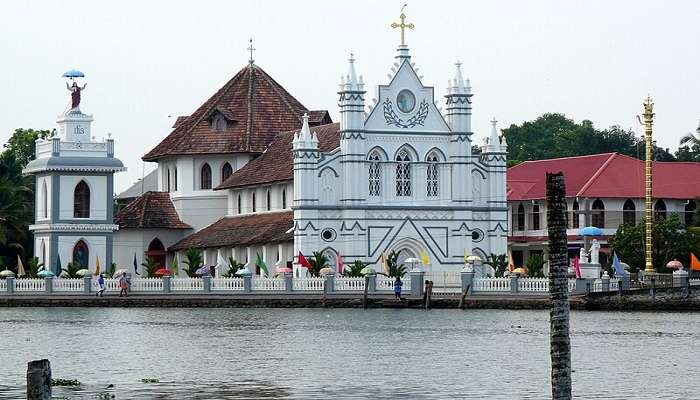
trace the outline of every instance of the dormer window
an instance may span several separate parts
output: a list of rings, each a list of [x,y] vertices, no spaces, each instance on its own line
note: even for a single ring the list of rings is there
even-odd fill
[[[213,130],[218,131],[222,131],[226,129],[226,122],[225,118],[221,115],[216,115],[212,120],[212,126]]]
[[[207,120],[209,121],[210,127],[213,131],[223,131],[235,127],[237,121],[231,112],[223,108],[217,107],[210,112]]]

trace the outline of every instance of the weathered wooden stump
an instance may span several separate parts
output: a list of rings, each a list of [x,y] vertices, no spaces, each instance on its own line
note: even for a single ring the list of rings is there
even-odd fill
[[[50,400],[52,395],[51,380],[51,370],[50,361],[47,359],[29,361],[27,369],[27,400]]]

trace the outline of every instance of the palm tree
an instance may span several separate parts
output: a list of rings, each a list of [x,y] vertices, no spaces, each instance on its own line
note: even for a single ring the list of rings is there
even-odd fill
[[[546,173],[547,221],[549,241],[549,260],[550,264],[549,279],[550,298],[552,305],[550,313],[550,347],[552,399],[557,400],[568,400],[572,398],[571,381],[571,361],[569,327],[569,307],[567,271],[568,267],[566,206],[565,193],[565,181],[563,173]]]
[[[7,151],[0,154],[0,253],[7,258],[3,261],[5,265],[16,257],[16,254],[24,254],[24,245],[31,245],[27,227],[33,220],[33,195],[31,182],[21,176],[21,167],[11,152]]]
[[[197,277],[196,271],[203,265],[203,261],[202,252],[198,249],[192,248],[188,248],[185,253],[185,258],[184,262],[187,266],[184,270],[188,277]]]
[[[343,270],[343,276],[348,277],[355,277],[355,278],[365,276],[360,271],[365,268],[368,264],[363,262],[360,260],[356,260]]]
[[[309,271],[313,277],[320,277],[320,270],[328,265],[328,259],[323,253],[319,252],[313,252],[313,257],[308,260],[312,267]]]
[[[692,148],[694,146],[700,146],[700,123],[697,129],[696,127],[696,131],[697,135],[692,134],[694,133],[689,133],[684,136],[680,139],[680,146],[687,145]]]
[[[494,254],[490,254],[489,258],[483,263],[490,266],[494,269],[494,273],[495,277],[503,277],[505,272],[508,267],[508,260],[506,254],[502,254],[498,255]]]
[[[29,278],[37,278],[39,270],[44,266],[44,264],[39,262],[39,259],[36,257],[32,257],[28,260],[26,272],[26,277]]]
[[[158,268],[159,270],[159,265],[156,260],[151,257],[148,257],[145,261],[140,264],[144,267],[144,272],[146,273],[146,277],[151,278],[156,277],[155,273]]]
[[[228,259],[229,267],[227,271],[223,274],[223,276],[229,278],[236,277],[236,272],[244,268],[244,264],[242,263],[237,262],[233,257],[229,256]]]
[[[71,263],[73,262],[66,264],[66,268],[62,268],[62,272],[66,273],[61,275],[64,276],[68,278],[77,278],[81,277],[76,273],[80,270],[85,268],[78,263]]]
[[[402,264],[398,264],[398,260],[401,250],[398,251],[392,250],[387,257],[388,273],[379,273],[382,275],[395,278],[399,277],[403,278],[407,271],[407,269],[402,262]]]

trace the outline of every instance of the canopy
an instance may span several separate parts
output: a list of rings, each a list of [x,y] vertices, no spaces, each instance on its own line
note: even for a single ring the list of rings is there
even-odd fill
[[[15,274],[11,271],[7,269],[6,269],[2,271],[1,270],[0,275],[2,277],[14,277]]]
[[[82,72],[75,69],[71,69],[63,74],[62,77],[73,78],[80,77],[84,77],[84,75]]]
[[[679,269],[683,268],[683,266],[681,262],[677,260],[672,260],[666,264],[666,267],[670,268]]]
[[[161,268],[155,271],[155,275],[159,277],[166,276],[172,276],[172,271],[166,268]]]
[[[277,269],[277,273],[291,273],[294,271],[290,268],[286,267],[280,267],[278,268]]]
[[[44,269],[38,272],[37,275],[41,277],[54,277],[55,275],[52,271]]]
[[[581,228],[579,232],[579,235],[584,236],[599,236],[603,235],[603,231],[600,228],[592,226],[588,226],[588,227]]]

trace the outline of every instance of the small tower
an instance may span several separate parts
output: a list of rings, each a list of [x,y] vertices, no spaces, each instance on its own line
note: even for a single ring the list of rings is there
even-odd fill
[[[82,73],[74,70],[63,74],[74,83],[66,86],[71,93],[71,106],[56,119],[60,130],[57,136],[36,140],[36,158],[27,165],[23,173],[36,176],[36,209],[35,224],[28,227],[35,235],[35,255],[50,271],[58,272],[58,263],[65,267],[70,261],[94,272],[98,258],[104,271],[112,262],[112,233],[119,228],[113,224],[113,173],[125,170],[123,163],[114,157],[114,143],[112,138],[97,140],[91,135],[92,115],[84,114],[80,109],[81,94],[86,85],[80,87],[75,81]]]
[[[500,136],[497,127],[497,122],[495,118],[490,122],[492,126],[490,135],[481,155],[481,162],[488,167],[489,183],[488,199],[492,206],[504,210],[502,220],[507,220],[506,180],[507,167],[506,163],[507,151],[505,137]],[[492,254],[504,254],[507,250],[504,244],[502,248],[491,248]],[[496,228],[492,221],[491,230]],[[493,243],[503,244],[501,240]]]
[[[365,156],[366,150],[364,128],[365,117],[364,108],[365,104],[364,99],[365,92],[362,77],[358,79],[355,69],[355,59],[351,53],[348,63],[348,73],[342,77],[339,87],[340,135],[340,143],[341,155],[345,174],[344,185],[341,199],[347,204],[357,203],[365,197],[363,192],[357,189],[367,186],[363,184],[366,180]]]
[[[450,156],[456,161],[453,170],[453,178],[455,182],[459,181],[462,184],[453,188],[453,200],[463,202],[472,200],[472,188],[470,162],[472,141],[471,140],[471,111],[472,95],[469,81],[464,81],[461,70],[461,63],[457,61],[454,79],[449,80],[446,98],[446,120],[452,132],[450,148]]]

